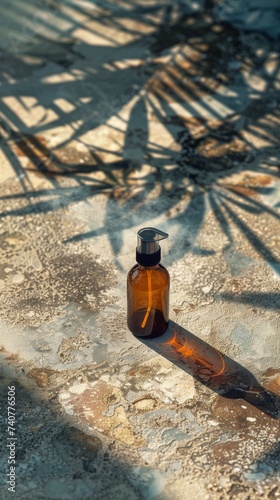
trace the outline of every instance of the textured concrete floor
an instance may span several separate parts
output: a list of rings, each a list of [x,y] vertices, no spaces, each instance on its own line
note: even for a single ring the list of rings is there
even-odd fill
[[[279,247],[279,195],[280,71],[276,21],[273,29],[240,21],[235,2],[235,25],[224,24],[228,8],[201,8],[202,3],[141,1],[43,1],[3,2],[0,7],[0,162],[0,280],[1,298],[0,313],[1,405],[0,498],[51,500],[134,500],[280,499],[280,475],[279,420],[280,416]],[[170,327],[163,337],[143,343],[133,337],[126,328],[126,274],[134,263],[137,230],[145,226],[157,226],[171,235],[162,245],[163,262],[171,276]],[[9,445],[16,436],[16,493],[8,492]],[[8,416],[8,391],[15,386],[15,420]]]

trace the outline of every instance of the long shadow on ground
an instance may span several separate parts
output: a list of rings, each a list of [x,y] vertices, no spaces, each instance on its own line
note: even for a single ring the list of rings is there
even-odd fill
[[[193,334],[171,320],[167,331],[160,337],[150,340],[139,339],[146,345],[185,371],[197,380],[218,394],[226,398],[240,399],[241,398],[273,418],[280,419],[280,396],[265,389],[260,385],[252,373],[235,361],[217,350],[209,344],[197,337]]]

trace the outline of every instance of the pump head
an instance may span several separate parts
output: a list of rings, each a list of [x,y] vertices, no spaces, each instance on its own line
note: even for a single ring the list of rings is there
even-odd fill
[[[160,246],[158,242],[168,237],[168,234],[155,228],[150,227],[146,227],[139,230],[137,236],[136,261],[141,265],[146,267],[150,267],[154,266],[160,262],[161,256],[161,250]]]

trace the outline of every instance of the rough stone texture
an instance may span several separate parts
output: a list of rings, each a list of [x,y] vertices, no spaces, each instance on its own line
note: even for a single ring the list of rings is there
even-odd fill
[[[74,0],[10,2],[3,0],[0,7],[0,162],[0,312],[1,406],[0,499],[8,498],[7,404],[8,386],[16,386],[16,492],[14,498],[27,499],[202,500],[280,498],[279,423],[280,414],[279,255],[279,184],[280,83],[278,23],[269,34],[268,20],[239,24],[241,3],[204,2],[109,1],[95,2]],[[163,261],[171,275],[170,324],[168,331],[156,341],[139,342],[126,328],[126,273],[134,263],[136,231],[144,226],[160,227],[171,235],[162,245]],[[234,7],[235,27],[224,23],[229,6]]]

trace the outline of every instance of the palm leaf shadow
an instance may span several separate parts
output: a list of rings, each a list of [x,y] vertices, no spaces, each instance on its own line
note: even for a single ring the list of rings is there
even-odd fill
[[[276,262],[276,258],[258,238],[239,219],[233,207],[245,213],[261,214],[265,211],[274,217],[278,217],[275,211],[257,200],[236,192],[233,188],[219,183],[230,174],[249,167],[244,162],[252,147],[249,139],[242,137],[236,124],[251,90],[245,81],[241,82],[242,91],[229,97],[219,93],[208,78],[215,79],[215,85],[220,85],[221,79],[212,66],[212,56],[216,54],[220,70],[224,60],[224,51],[220,43],[227,45],[234,57],[243,53],[238,31],[223,24],[220,36],[213,29],[212,2],[207,2],[205,11],[190,13],[182,3],[149,7],[134,6],[129,10],[106,2],[108,12],[99,16],[105,27],[120,27],[122,16],[135,21],[140,14],[141,21],[156,29],[151,36],[138,32],[138,39],[118,47],[95,47],[94,61],[96,74],[94,78],[89,62],[90,47],[84,42],[76,47],[68,32],[68,38],[54,45],[41,37],[39,49],[29,48],[29,55],[41,57],[40,65],[52,62],[73,73],[77,66],[83,71],[84,77],[64,84],[52,84],[53,94],[59,97],[75,93],[74,109],[67,114],[59,112],[52,95],[45,91],[50,88],[48,83],[37,85],[38,101],[44,108],[54,110],[58,115],[57,120],[49,124],[40,123],[24,132],[23,122],[6,104],[2,106],[2,114],[12,125],[8,131],[9,140],[5,142],[5,153],[14,166],[16,175],[23,177],[28,168],[36,169],[50,181],[51,189],[35,191],[26,178],[21,180],[25,206],[8,212],[3,211],[1,216],[40,213],[68,206],[77,200],[89,200],[101,192],[107,194],[108,200],[104,227],[68,239],[72,242],[107,233],[114,254],[118,255],[122,248],[122,231],[149,218],[173,209],[179,201],[186,200],[186,205],[179,215],[170,215],[170,223],[178,227],[177,237],[182,244],[171,250],[178,256],[186,251],[209,252],[196,247],[195,242],[203,228],[208,200],[221,230],[227,238],[229,246],[234,243],[230,223],[235,223],[250,240],[257,251]],[[78,120],[82,122],[73,132],[70,138],[60,143],[60,148],[65,147],[73,140],[83,142],[83,134],[90,129],[95,130],[113,115],[120,117],[119,111],[135,98],[127,123],[123,143],[116,155],[116,161],[107,162],[102,159],[111,150],[91,144],[89,148],[89,162],[82,165],[75,161],[66,163],[60,160],[59,148],[51,150],[39,140],[39,134],[47,132],[55,126],[71,125]],[[242,128],[257,137],[265,138],[264,125],[262,130],[250,127],[262,120],[266,111],[265,104],[269,96],[275,97],[274,80],[277,74],[276,69],[273,74],[267,75],[267,94],[264,100],[259,92],[258,107],[249,99],[252,117]],[[173,143],[165,146],[149,141],[148,107],[171,136]],[[156,60],[144,56],[140,69],[128,68],[111,71],[107,66],[118,57],[122,60],[139,57],[143,45],[149,47]],[[19,98],[22,94],[32,96],[33,91],[29,82],[19,82],[1,89],[2,98],[11,93]],[[201,100],[200,93],[214,96],[218,104],[235,109],[226,119],[209,101]],[[173,103],[179,104],[195,118],[197,126],[205,131],[194,137],[191,120],[184,118],[174,108]],[[12,140],[29,160],[30,166],[23,170],[17,158],[13,159],[13,150],[9,148]],[[277,125],[271,124],[272,149],[263,148],[264,155],[268,156],[276,144]],[[242,140],[248,149],[240,152],[229,149],[235,140]],[[275,171],[254,162],[254,171],[275,175]],[[205,151],[212,140],[218,153],[208,157]],[[219,123],[211,127],[204,114],[211,113]],[[184,51],[184,43],[196,51],[197,57],[194,61],[190,53]],[[78,186],[69,188],[61,179],[73,179]],[[260,70],[266,60],[254,60],[253,67]],[[137,28],[124,27],[122,32],[137,34]],[[105,90],[106,84],[112,91],[107,104]],[[150,197],[156,187],[158,191],[158,202]],[[142,167],[145,163],[151,169],[143,175]],[[224,78],[231,84],[231,75],[224,72]],[[224,153],[218,152],[228,145],[227,160]],[[140,83],[140,90],[131,88],[134,82]],[[91,106],[82,102],[84,98],[93,100]],[[203,41],[209,44],[208,53],[203,47]],[[49,53],[43,46],[48,43],[52,49]],[[169,57],[167,64],[157,56]],[[269,188],[263,188],[262,195],[269,194]],[[117,98],[121,82],[123,93]],[[99,96],[104,109],[101,114]],[[114,16],[110,18],[110,4]],[[227,42],[230,34],[234,42]],[[6,196],[1,201],[14,199]],[[157,14],[162,21],[155,22]],[[152,12],[154,20],[148,17]],[[20,194],[13,198],[20,200]]]

